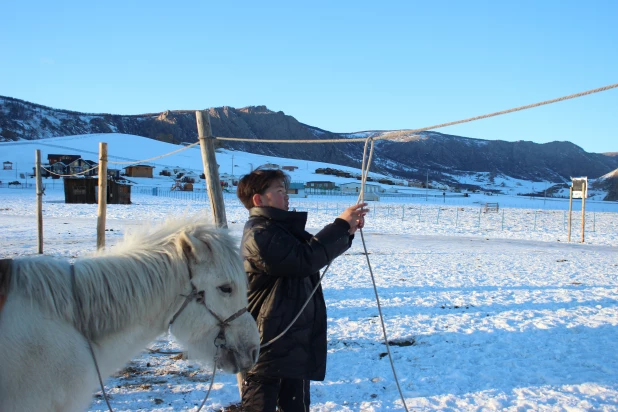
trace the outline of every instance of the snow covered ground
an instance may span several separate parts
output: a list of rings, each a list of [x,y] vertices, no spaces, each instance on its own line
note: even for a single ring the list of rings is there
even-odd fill
[[[480,214],[478,205],[460,206],[377,202],[369,216],[364,234],[381,302],[397,374],[408,410],[478,411],[483,410],[618,411],[618,214],[597,212],[594,231],[589,223],[585,244],[580,244],[577,220],[571,243],[567,243],[562,211],[544,211],[544,215],[557,214],[552,223],[542,224],[537,209],[505,208],[506,229],[502,229],[502,214]],[[323,282],[329,317],[329,354],[326,381],[312,383],[312,411],[365,411],[404,410],[384,345],[373,288],[359,235],[350,250],[334,262]],[[145,352],[106,383],[114,410],[196,411],[209,385],[210,373],[193,361]],[[43,206],[45,253],[74,259],[94,251],[96,243],[96,205],[65,204],[61,185],[47,188]],[[36,254],[35,196],[33,190],[0,188],[0,258]],[[207,202],[133,193],[133,205],[108,205],[107,244],[111,247],[136,225],[159,221],[172,214],[210,213]],[[310,210],[309,230],[317,230],[346,206],[346,197],[291,199],[292,207]],[[214,412],[239,401],[235,376],[217,374],[206,409]],[[230,231],[239,238],[248,213],[230,196],[225,202]],[[150,348],[169,350],[181,349],[167,336],[161,336]],[[99,394],[94,399],[90,411],[107,410]],[[536,211],[537,227],[532,230]]]
[[[575,201],[570,244],[568,240],[568,201],[507,195],[432,196],[443,192],[407,189],[408,193],[429,195],[425,197],[390,197],[372,203],[364,234],[378,290],[397,374],[408,410],[487,411],[618,411],[618,203],[589,201],[586,205],[585,244],[580,243],[581,229],[580,201]],[[359,234],[352,248],[334,262],[324,280],[329,320],[329,353],[326,380],[312,383],[312,411],[365,411],[404,410],[386,352],[373,287]],[[32,142],[0,143],[0,160],[13,162],[14,170],[0,170],[0,253],[0,259],[35,254],[37,242],[34,189],[5,186],[7,181],[20,180],[24,187],[34,164],[34,149],[41,149],[44,160],[49,153],[81,154],[86,159],[97,160],[98,141],[108,141],[111,161],[147,159],[179,148],[172,145],[133,136],[113,134],[92,136],[75,136]],[[115,411],[196,411],[210,383],[210,372],[194,361],[146,351],[105,382]],[[210,213],[201,182],[195,192],[170,193],[162,190],[154,197],[149,187],[170,188],[171,179],[158,176],[154,179],[135,179],[131,205],[108,205],[106,241],[110,248],[137,225],[150,224],[178,214]],[[65,204],[62,181],[47,179],[44,200],[44,253],[73,260],[96,250],[96,205]],[[284,160],[232,151],[217,152],[220,171],[240,175],[266,162],[299,166],[292,174],[293,181],[326,180],[312,171],[332,165],[294,160]],[[317,231],[357,198],[350,196],[312,196],[290,200],[291,207],[309,211],[308,230]],[[217,374],[206,409],[215,412],[240,401],[235,376]],[[248,213],[231,194],[225,195],[226,211],[231,233],[239,239]],[[177,165],[201,171],[200,150],[190,149],[156,161],[157,168]],[[548,183],[501,180],[511,192],[536,190]],[[180,350],[169,336],[162,336],[150,345],[152,349]],[[98,393],[93,400],[90,411],[105,411],[106,405]],[[500,202],[499,212],[482,213],[485,202]],[[338,184],[350,179],[327,176]]]

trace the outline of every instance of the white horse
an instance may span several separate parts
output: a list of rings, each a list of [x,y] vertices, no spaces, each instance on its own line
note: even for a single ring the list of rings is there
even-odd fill
[[[76,260],[74,264],[49,257],[30,257],[0,261],[0,412],[40,411],[85,411],[91,403],[92,393],[100,386],[86,336],[90,340],[103,379],[115,372],[158,336],[170,328],[171,332],[188,351],[190,356],[212,363],[217,352],[216,366],[231,374],[248,369],[256,362],[259,350],[259,334],[254,320],[247,311],[247,280],[235,243],[229,235],[202,222],[190,223],[186,220],[168,222],[145,235],[132,237],[109,251]]]

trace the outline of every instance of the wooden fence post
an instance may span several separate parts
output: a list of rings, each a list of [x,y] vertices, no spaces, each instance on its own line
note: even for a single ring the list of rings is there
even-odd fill
[[[206,178],[207,188],[214,220],[216,226],[222,228],[227,228],[227,223],[224,203],[216,159],[214,145],[214,138],[212,135],[210,120],[208,112],[196,111],[196,120],[205,176]]]
[[[570,188],[569,205],[568,227],[568,242],[572,241],[571,240],[572,211],[573,191],[573,187],[571,186]]]
[[[584,243],[585,239],[585,207],[587,188],[587,181],[583,181],[582,192],[582,213],[581,234],[581,243]]]
[[[97,249],[101,249],[105,247],[105,235],[106,217],[107,195],[107,143],[101,142],[99,144],[99,159],[98,182],[98,191],[97,234]]]
[[[43,187],[42,183],[41,170],[41,154],[40,150],[35,150],[35,165],[36,187],[36,209],[38,233],[38,254],[43,254],[43,228],[42,205]]]

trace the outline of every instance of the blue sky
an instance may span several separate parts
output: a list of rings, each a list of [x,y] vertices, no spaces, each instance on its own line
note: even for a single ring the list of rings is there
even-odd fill
[[[618,2],[613,0],[583,1],[367,1],[245,1],[228,2],[186,1],[107,1],[103,2],[22,0],[3,4],[0,31],[0,94],[57,108],[94,113],[136,114],[224,106],[266,105],[271,110],[282,111],[307,124],[336,132],[419,128],[493,112],[608,85],[618,83]],[[531,110],[437,130],[446,133],[491,140],[570,141],[591,152],[618,151],[618,88],[601,93]]]

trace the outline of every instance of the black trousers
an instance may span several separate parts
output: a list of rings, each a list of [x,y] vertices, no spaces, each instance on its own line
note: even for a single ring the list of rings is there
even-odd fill
[[[284,379],[268,377],[249,373],[245,378],[242,389],[242,408],[243,412],[274,412],[277,410],[280,412],[309,412],[310,398],[310,381],[299,379]]]

